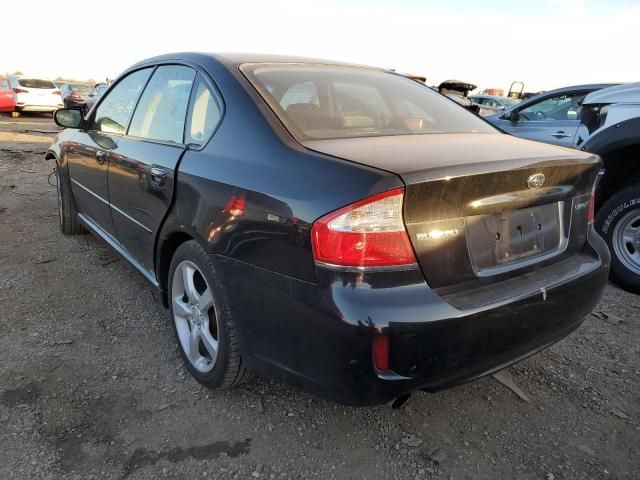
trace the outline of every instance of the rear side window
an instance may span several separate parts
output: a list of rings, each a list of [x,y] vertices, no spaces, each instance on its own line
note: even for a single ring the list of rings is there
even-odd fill
[[[9,84],[7,80],[0,80],[0,90],[10,90]]]
[[[206,143],[219,123],[221,116],[221,107],[218,100],[200,75],[198,81],[193,98],[193,103],[188,118],[186,137],[185,142],[200,145]]]
[[[295,137],[301,140],[328,139],[440,133],[495,133],[495,129],[473,114],[449,101],[423,84],[396,74],[376,69],[345,66],[301,64],[247,64],[240,66],[242,71]]]
[[[151,67],[133,72],[119,82],[102,101],[96,110],[96,113],[90,129],[106,133],[120,134],[124,134],[137,100],[152,70]]]
[[[196,72],[191,68],[183,66],[171,65],[159,67],[153,75],[142,96],[134,114],[128,133],[129,135],[154,140],[179,143],[183,143],[184,128],[189,99]]]
[[[57,89],[56,85],[52,81],[39,79],[34,79],[20,78],[18,80],[18,84],[23,87],[27,88],[44,89]]]
[[[69,90],[70,90],[83,94],[88,94],[91,92],[91,88],[89,85],[81,84],[71,84],[73,85],[69,85]]]

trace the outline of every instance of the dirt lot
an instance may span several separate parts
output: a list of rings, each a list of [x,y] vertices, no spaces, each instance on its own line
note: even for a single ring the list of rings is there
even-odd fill
[[[261,380],[227,393],[213,393],[202,388],[186,373],[178,354],[167,314],[143,279],[92,236],[64,237],[57,228],[55,188],[47,182],[53,167],[42,155],[53,134],[38,132],[56,130],[50,118],[0,116],[0,479],[50,479],[262,478],[507,479],[640,479],[640,298],[609,286],[595,316],[589,316],[578,332],[546,351],[508,370],[529,401],[523,400],[492,376],[439,394],[417,393],[402,410],[347,408],[318,400],[285,386]]]

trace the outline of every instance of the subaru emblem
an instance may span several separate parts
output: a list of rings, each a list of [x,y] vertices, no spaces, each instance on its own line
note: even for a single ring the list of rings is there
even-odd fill
[[[546,178],[544,174],[540,173],[536,173],[528,177],[527,182],[527,186],[531,189],[535,189],[539,188],[543,186]]]

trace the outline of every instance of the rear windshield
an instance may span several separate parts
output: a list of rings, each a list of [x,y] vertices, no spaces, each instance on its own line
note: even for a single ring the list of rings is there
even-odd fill
[[[81,84],[71,84],[70,86],[71,90],[84,94],[88,94],[91,92],[91,88],[89,85]]]
[[[241,67],[242,71],[293,134],[303,140],[439,133],[495,133],[495,129],[476,116],[420,83],[393,73],[372,69],[341,66],[301,64],[246,64]]]
[[[18,81],[19,85],[26,88],[47,89],[55,89],[57,88],[53,82],[48,80],[37,79],[19,78]]]

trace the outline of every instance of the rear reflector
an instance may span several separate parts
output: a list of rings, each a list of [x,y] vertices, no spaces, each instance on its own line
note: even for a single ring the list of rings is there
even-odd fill
[[[588,222],[589,224],[593,224],[595,215],[595,191],[591,196],[589,203],[588,210]]]
[[[333,212],[317,220],[312,226],[312,244],[315,260],[322,263],[350,267],[376,267],[409,265],[417,262],[404,225],[402,213],[404,188],[398,188],[369,197]]]
[[[372,346],[374,367],[380,371],[384,371],[389,370],[389,337],[385,335],[374,335]]]

